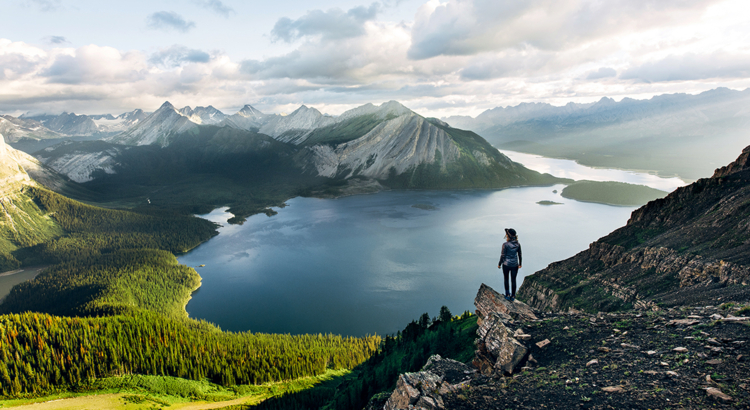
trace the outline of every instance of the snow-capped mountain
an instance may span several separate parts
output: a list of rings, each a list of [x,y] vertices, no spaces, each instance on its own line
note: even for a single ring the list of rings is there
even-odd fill
[[[85,115],[77,115],[73,113],[64,112],[59,115],[46,115],[30,116],[22,115],[20,119],[29,119],[39,121],[47,128],[60,134],[71,136],[90,136],[99,132],[98,128],[92,119]]]
[[[47,128],[40,122],[30,119],[18,118],[8,115],[2,115],[0,118],[0,134],[4,135],[4,140],[9,143],[17,142],[21,138],[45,139],[50,138],[60,138],[62,135]]]
[[[144,145],[157,144],[163,147],[169,145],[171,137],[177,134],[183,133],[195,128],[198,124],[190,120],[190,118],[182,114],[169,102],[165,102],[159,109],[124,132],[105,139],[107,141],[118,144],[131,145]]]
[[[240,129],[257,131],[261,127],[270,119],[276,116],[273,115],[265,114],[250,105],[245,105],[240,111],[226,118],[221,122],[216,125],[221,126],[227,126]]]
[[[139,123],[141,121],[148,117],[149,114],[140,109],[137,109],[133,111],[121,114],[115,117],[110,114],[102,115],[95,115],[89,116],[95,123],[100,133],[112,133],[123,132]]]
[[[290,142],[298,145],[306,139],[314,129],[323,127],[336,123],[335,117],[325,116],[316,109],[303,105],[290,114],[285,116],[277,115],[266,122],[259,130],[259,132],[270,136],[282,142]]]
[[[188,106],[184,107],[177,112],[187,117],[192,121],[198,124],[215,125],[220,123],[229,116],[210,105],[207,107],[203,107],[199,106],[194,109]]]

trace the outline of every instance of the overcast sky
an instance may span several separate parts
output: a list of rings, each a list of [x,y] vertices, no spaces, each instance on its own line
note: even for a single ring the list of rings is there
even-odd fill
[[[439,117],[457,114],[474,116],[489,108],[528,102],[547,102],[558,106],[569,102],[591,102],[606,96],[619,100],[626,96],[641,99],[664,93],[696,93],[721,86],[736,89],[750,88],[750,0],[389,0],[360,2],[331,0],[254,1],[238,0],[132,0],[125,2],[93,0],[3,0],[0,30],[0,112],[18,115],[24,112],[120,113],[138,108],[152,112],[167,99],[178,107],[212,105],[230,114],[247,104],[269,113],[290,112],[303,103],[334,115],[364,103],[397,100],[423,115]]]

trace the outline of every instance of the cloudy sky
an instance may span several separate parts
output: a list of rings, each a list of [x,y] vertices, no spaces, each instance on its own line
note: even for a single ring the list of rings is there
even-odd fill
[[[3,0],[3,21],[0,27],[0,113],[18,114],[28,112],[122,113],[139,107],[151,112],[167,99],[177,106],[212,105],[230,114],[248,103],[265,112],[290,112],[303,103],[334,115],[364,103],[397,100],[424,115],[440,117],[458,114],[474,116],[489,108],[528,102],[559,104],[598,101],[602,96],[644,98],[666,93],[697,93],[721,86],[736,89],[750,88],[750,3],[746,0],[402,0],[361,1],[317,0],[159,0],[118,2],[95,0]]]

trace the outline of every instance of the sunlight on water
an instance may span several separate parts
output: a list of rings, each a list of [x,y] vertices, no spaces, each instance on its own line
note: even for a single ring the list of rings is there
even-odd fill
[[[577,180],[608,181],[624,182],[634,184],[645,185],[657,189],[669,192],[687,184],[678,177],[664,178],[647,173],[614,169],[598,168],[589,167],[579,164],[572,160],[548,158],[533,154],[529,154],[505,150],[498,150],[513,161],[520,163],[530,169],[543,173],[548,173],[557,177]]]

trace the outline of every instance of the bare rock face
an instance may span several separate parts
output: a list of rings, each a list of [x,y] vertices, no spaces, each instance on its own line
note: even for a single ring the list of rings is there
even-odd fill
[[[706,292],[723,287],[743,287],[750,283],[750,242],[747,238],[749,227],[746,205],[750,199],[750,146],[735,161],[717,170],[711,178],[701,179],[687,186],[679,188],[664,198],[652,201],[633,212],[627,224],[591,244],[589,248],[569,259],[555,263],[525,278],[517,294],[538,310],[564,311],[572,308],[593,311],[613,311],[633,308],[642,309],[656,309],[659,305],[710,304],[715,296]]]
[[[505,325],[512,320],[534,320],[538,318],[529,306],[519,301],[510,302],[487,285],[482,284],[475,300],[475,304],[479,318],[478,338],[476,341],[477,349],[472,363],[483,375],[488,376],[495,374],[512,374],[523,362],[529,351],[518,339],[522,333],[513,332]],[[523,335],[525,340],[531,338],[527,335]]]
[[[526,304],[517,300],[513,302],[508,301],[501,295],[493,289],[485,284],[482,284],[475,299],[474,303],[477,309],[478,316],[482,319],[489,316],[492,312],[496,313],[502,317],[507,319],[522,320],[534,320],[538,319],[533,310]]]
[[[477,331],[479,337],[475,342],[477,346],[474,359],[472,363],[483,375],[488,376],[495,374],[512,374],[514,370],[518,368],[527,355],[528,349],[512,335],[514,333],[503,324],[504,319],[500,314],[492,312],[482,320],[482,324]]]
[[[441,395],[458,391],[467,386],[476,375],[476,371],[465,364],[449,359],[445,359],[437,355],[433,355],[419,373],[407,373],[400,375],[396,388],[384,406],[384,410],[419,409],[429,410],[446,409]]]

